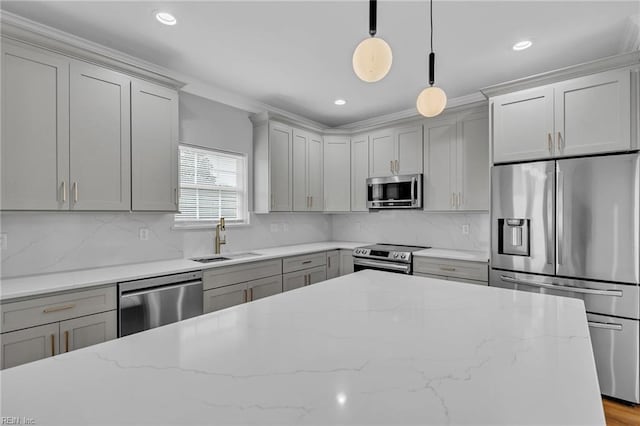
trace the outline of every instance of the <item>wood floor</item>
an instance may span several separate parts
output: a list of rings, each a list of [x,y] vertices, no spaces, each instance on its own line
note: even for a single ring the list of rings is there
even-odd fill
[[[640,406],[630,406],[614,400],[603,398],[603,403],[607,426],[636,426],[640,425]]]

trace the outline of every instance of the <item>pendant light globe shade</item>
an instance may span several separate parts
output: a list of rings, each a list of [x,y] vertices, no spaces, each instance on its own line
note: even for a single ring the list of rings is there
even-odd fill
[[[432,86],[423,90],[418,96],[416,104],[418,112],[425,117],[434,117],[440,114],[445,109],[447,102],[447,97],[445,92],[438,87]]]
[[[392,52],[390,47],[383,39],[375,37],[371,37],[362,41],[356,48],[354,52],[352,61],[355,74],[362,80],[366,82],[376,82],[384,78],[388,73],[392,64]]]

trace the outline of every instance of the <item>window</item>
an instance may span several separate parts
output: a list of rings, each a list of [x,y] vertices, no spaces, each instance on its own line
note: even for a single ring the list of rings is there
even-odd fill
[[[229,223],[247,223],[248,216],[247,199],[247,167],[246,155],[230,153],[182,145],[179,147],[180,157],[179,173],[180,185],[179,214],[175,215],[176,226],[202,225],[214,225],[221,216]]]

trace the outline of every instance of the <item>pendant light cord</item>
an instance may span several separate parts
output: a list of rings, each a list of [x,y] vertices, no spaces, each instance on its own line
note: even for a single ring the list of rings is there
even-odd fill
[[[433,0],[430,0],[430,5],[429,9],[430,17],[430,34],[431,50],[429,54],[429,82],[430,86],[433,86],[435,81],[435,54],[433,51]]]
[[[371,37],[375,37],[377,30],[377,0],[370,0],[369,21],[369,33]]]

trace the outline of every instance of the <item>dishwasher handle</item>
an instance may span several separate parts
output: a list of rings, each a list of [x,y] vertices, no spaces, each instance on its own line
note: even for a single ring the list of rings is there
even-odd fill
[[[123,298],[132,297],[163,291],[169,290],[182,287],[187,287],[201,285],[203,284],[202,280],[194,280],[196,281],[191,281],[170,285],[159,286],[151,287],[140,290],[136,290],[122,291],[120,295],[121,300]]]

